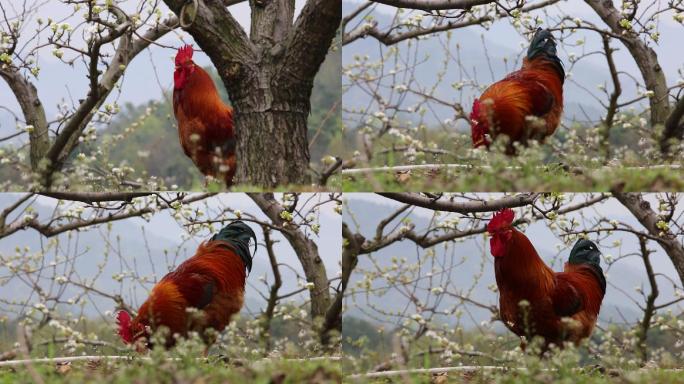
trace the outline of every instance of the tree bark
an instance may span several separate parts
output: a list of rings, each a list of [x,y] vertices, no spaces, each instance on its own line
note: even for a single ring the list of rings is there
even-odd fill
[[[684,135],[684,97],[681,97],[675,105],[670,115],[666,121],[663,136],[663,140],[661,140],[661,152],[666,154],[670,152],[671,139],[676,139],[681,140]]]
[[[291,184],[308,184],[310,180],[308,172],[310,157],[308,148],[307,127],[307,118],[310,110],[309,102],[311,87],[299,86],[294,89],[275,89],[268,84],[273,84],[273,70],[253,68],[254,78],[250,85],[245,84],[244,89],[255,88],[240,100],[232,100],[236,111],[234,121],[238,136],[237,153],[238,163],[237,182],[269,187]]]
[[[200,0],[196,20],[186,29],[211,59],[227,89],[234,109],[234,123],[237,139],[236,154],[238,159],[236,182],[256,185],[267,188],[287,184],[306,184],[310,183],[309,164],[310,158],[307,135],[307,119],[310,112],[310,99],[314,78],[326,56],[341,20],[341,0],[308,0],[294,24],[294,0],[250,0],[252,13],[249,38],[226,8],[217,2]],[[163,0],[178,15],[186,2],[182,0]]]
[[[31,170],[37,170],[41,159],[48,149],[50,144],[48,130],[48,126],[45,111],[35,86],[20,74],[19,71],[13,68],[7,69],[0,69],[0,75],[7,83],[14,94],[22,110],[27,125],[33,125],[33,130],[29,132],[30,154]]]

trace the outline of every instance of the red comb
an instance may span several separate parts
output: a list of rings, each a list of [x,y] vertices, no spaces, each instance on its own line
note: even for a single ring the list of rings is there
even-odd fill
[[[475,99],[473,103],[472,111],[470,115],[471,125],[471,134],[474,147],[476,148],[482,145],[489,146],[489,142],[485,136],[488,132],[487,121],[482,121],[481,114],[481,104],[479,100]]]
[[[515,214],[513,210],[508,208],[506,208],[497,212],[489,222],[487,226],[487,230],[490,234],[496,231],[510,226],[513,221]]]
[[[188,60],[192,59],[193,53],[193,49],[191,45],[186,45],[178,49],[177,56],[176,54],[175,61],[176,65],[179,65]]]
[[[122,310],[117,313],[117,324],[119,328],[118,333],[125,343],[130,343],[133,341],[133,337],[131,329],[131,318],[129,313],[123,310]]]

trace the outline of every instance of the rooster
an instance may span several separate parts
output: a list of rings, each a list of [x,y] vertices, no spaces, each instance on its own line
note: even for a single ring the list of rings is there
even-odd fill
[[[514,142],[526,145],[528,140],[543,140],[554,133],[559,124],[563,108],[563,86],[565,75],[563,64],[556,54],[556,43],[550,31],[539,28],[534,35],[521,69],[512,73],[487,88],[478,99],[474,101],[470,117],[472,128],[472,138],[474,147],[487,146],[500,134],[507,135],[509,140],[506,153],[510,155],[515,153]]]
[[[150,338],[159,327],[166,327],[169,331],[166,336],[165,347],[171,348],[175,343],[174,333],[185,338],[190,331],[197,331],[208,346],[213,343],[213,332],[207,332],[208,328],[220,333],[225,328],[233,315],[240,311],[244,301],[245,279],[252,266],[252,257],[249,247],[250,239],[254,239],[256,252],[256,236],[252,229],[241,221],[235,221],[222,229],[208,241],[201,244],[194,255],[160,280],[153,288],[149,297],[139,309],[136,317],[132,319],[129,313],[123,310],[117,313],[118,334],[126,344],[134,344],[139,350],[152,347]]]
[[[174,114],[178,123],[180,143],[186,155],[190,157],[203,175],[223,179],[227,187],[232,185],[236,167],[235,149],[236,141],[233,126],[232,109],[223,103],[211,78],[207,72],[192,61],[193,47],[186,45],[178,50],[175,61],[173,104]]]
[[[505,325],[518,336],[542,336],[545,341],[542,351],[546,351],[551,343],[561,347],[567,341],[577,344],[583,339],[590,336],[595,325],[606,288],[606,281],[600,263],[601,253],[592,241],[585,239],[578,240],[572,249],[563,272],[555,272],[544,263],[527,237],[512,226],[514,212],[509,209],[504,209],[495,214],[486,227],[491,237],[490,242],[491,253],[494,257],[495,276],[500,295],[500,316]]]

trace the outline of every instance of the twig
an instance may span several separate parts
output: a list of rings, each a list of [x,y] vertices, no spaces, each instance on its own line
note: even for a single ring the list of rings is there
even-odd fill
[[[0,367],[12,367],[26,364],[49,363],[53,364],[62,363],[84,361],[114,361],[118,360],[129,361],[152,361],[152,357],[140,356],[107,355],[103,356],[76,356],[66,357],[44,358],[17,360],[13,360],[0,362]],[[321,361],[325,360],[332,361],[337,361],[341,360],[341,356],[319,356],[319,357],[288,359],[272,359],[266,358],[256,361],[256,363],[274,360],[280,360],[290,362]],[[180,358],[167,358],[166,361],[176,361],[181,360]],[[196,361],[207,361],[207,358],[197,358]]]
[[[319,184],[322,186],[326,186],[328,178],[333,174],[343,165],[343,161],[341,157],[336,157],[335,162],[328,167],[321,175],[319,180]]]
[[[459,366],[457,367],[446,367],[423,369],[415,369],[399,370],[376,372],[363,373],[346,376],[347,379],[359,379],[379,377],[389,377],[407,374],[418,374],[422,373],[427,374],[432,374],[459,371],[471,372],[482,371],[515,371],[524,372],[529,370],[525,367],[486,366]],[[680,368],[672,368],[670,369],[659,369],[659,371],[672,372],[680,372],[684,370]],[[549,368],[544,368],[540,371],[549,372],[557,371],[557,369]],[[573,371],[580,371],[584,368],[578,367],[580,368],[574,368]]]
[[[489,170],[494,169],[488,165],[480,165],[450,164],[420,164],[418,165],[412,165],[390,166],[347,169],[342,170],[341,173],[345,175],[373,172],[398,172],[416,170],[455,169],[474,170]],[[622,167],[622,169],[633,170],[666,169],[681,169],[681,164],[658,164],[660,165]],[[507,166],[502,169],[513,170],[522,169],[520,166]],[[593,170],[614,169],[617,167],[607,166],[602,167],[593,169]],[[539,166],[538,168],[542,169],[546,166]]]
[[[456,367],[446,367],[423,369],[417,369],[397,370],[356,374],[347,376],[348,379],[355,379],[379,377],[383,377],[400,376],[398,375],[421,373],[430,374],[457,371],[525,371],[528,369],[524,367],[485,366],[460,366]]]
[[[360,168],[347,169],[340,171],[344,175],[372,172],[398,172],[414,170],[450,169],[474,169],[478,168],[483,169],[491,169],[491,166],[476,166],[460,164],[421,164],[419,165],[411,165],[391,166]],[[520,167],[507,167],[506,168],[517,169]]]
[[[521,193],[490,201],[452,201],[451,199],[441,198],[436,199],[423,195],[415,193],[379,193],[381,196],[407,204],[414,205],[429,209],[443,211],[464,213],[485,212],[493,212],[505,208],[515,208],[533,204],[539,195],[538,193]]]
[[[48,197],[61,200],[79,201],[80,202],[91,204],[98,202],[125,201],[129,202],[136,197],[141,197],[153,194],[152,192],[72,192],[41,192],[38,194]]]

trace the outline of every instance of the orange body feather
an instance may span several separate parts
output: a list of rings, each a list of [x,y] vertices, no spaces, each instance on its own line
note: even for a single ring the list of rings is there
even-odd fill
[[[555,55],[555,43],[553,43],[553,55],[531,49],[533,56],[524,58],[522,68],[488,87],[474,103],[471,117],[473,143],[475,147],[491,144],[485,134],[493,139],[502,134],[509,138],[508,154],[515,153],[513,143],[517,142],[524,145],[531,139],[542,141],[554,133],[559,124],[563,109],[563,90],[564,74],[560,61]],[[537,46],[548,40],[536,41]],[[552,40],[549,34],[548,39]]]
[[[231,186],[236,169],[235,146],[235,135],[233,127],[233,113],[232,108],[223,103],[213,81],[207,72],[196,64],[190,59],[192,52],[190,47],[190,55],[180,50],[176,60],[177,65],[173,98],[173,107],[178,126],[180,142],[185,154],[190,157],[198,168],[205,175],[223,179],[227,186]]]
[[[256,239],[253,231],[242,222],[236,221],[226,227],[209,241],[202,243],[194,255],[165,276],[154,286],[148,298],[139,309],[136,317],[131,320],[128,312],[120,311],[118,315],[119,333],[125,343],[132,343],[142,340],[149,345],[151,336],[161,327],[167,328],[169,332],[166,336],[165,346],[169,347],[175,344],[174,334],[185,338],[190,331],[197,331],[208,344],[214,341],[210,338],[214,333],[206,333],[207,328],[218,332],[222,331],[230,321],[233,315],[239,312],[244,302],[245,280],[252,263],[248,245],[250,237]]]
[[[175,343],[173,333],[185,337],[189,331],[198,331],[209,343],[203,330],[211,328],[219,332],[223,330],[230,321],[232,316],[240,311],[243,306],[246,274],[244,264],[238,255],[218,241],[201,244],[194,256],[183,263],[174,271],[168,274],[154,286],[149,297],[139,309],[138,315],[133,321],[133,328],[150,327],[153,331],[162,326],[167,327],[170,333],[166,343],[167,348]],[[210,304],[203,303],[208,284],[212,285],[213,295]],[[200,308],[202,312],[188,311],[188,308]]]

